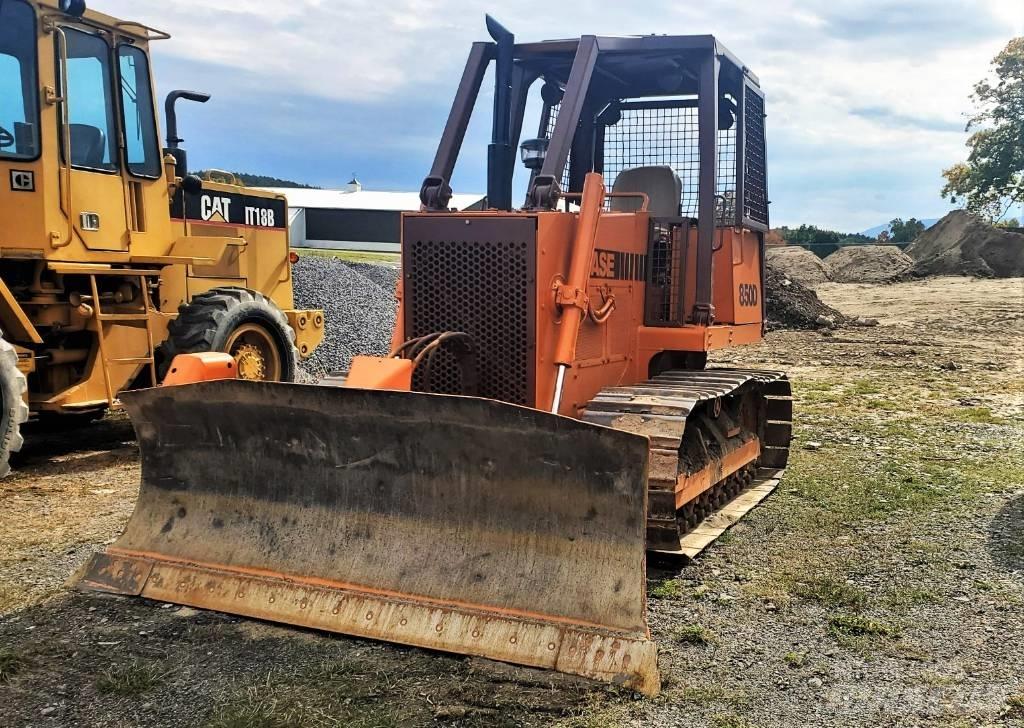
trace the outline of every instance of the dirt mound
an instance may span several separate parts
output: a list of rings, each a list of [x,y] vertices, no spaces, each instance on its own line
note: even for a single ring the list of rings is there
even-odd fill
[[[768,324],[768,330],[788,329],[793,330],[807,330],[837,327],[845,322],[845,318],[841,313],[822,302],[814,291],[788,276],[770,262],[765,268],[765,278]]]
[[[824,261],[832,281],[846,283],[878,283],[900,279],[914,267],[914,261],[896,246],[867,245],[842,247]]]
[[[792,280],[798,281],[805,286],[812,287],[830,281],[828,272],[824,263],[816,254],[800,246],[785,246],[768,248],[766,255],[769,263]]]
[[[921,276],[940,275],[971,275],[981,277],[1007,278],[1024,276],[1024,233],[998,229],[963,211],[954,211],[917,239],[907,252],[916,262],[914,273]]]

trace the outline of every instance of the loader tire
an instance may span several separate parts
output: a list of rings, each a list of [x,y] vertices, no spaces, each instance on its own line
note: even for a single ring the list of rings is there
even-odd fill
[[[164,378],[175,356],[188,353],[227,352],[236,358],[240,378],[261,381],[294,382],[297,370],[298,353],[295,347],[295,334],[283,313],[267,296],[245,288],[223,287],[199,295],[180,308],[178,318],[170,324],[168,340],[160,347],[160,380]]]
[[[0,478],[6,477],[11,471],[10,460],[11,454],[21,451],[24,441],[21,431],[21,425],[26,422],[29,416],[29,410],[24,398],[27,388],[26,376],[18,369],[18,356],[13,346],[6,341],[0,339],[0,411],[0,466]]]

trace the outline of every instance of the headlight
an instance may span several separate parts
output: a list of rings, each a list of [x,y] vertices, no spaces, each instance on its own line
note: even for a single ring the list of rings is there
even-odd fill
[[[59,7],[62,12],[74,17],[81,17],[86,12],[86,5],[85,0],[60,0]]]

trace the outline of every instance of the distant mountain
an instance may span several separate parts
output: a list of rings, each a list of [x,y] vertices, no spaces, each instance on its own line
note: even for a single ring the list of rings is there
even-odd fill
[[[264,175],[260,175],[238,172],[233,172],[234,176],[238,178],[243,184],[249,187],[263,187],[284,188],[307,189],[318,189],[320,188],[305,184]],[[205,171],[200,171],[195,173],[202,178],[205,174]]]
[[[871,238],[877,238],[883,231],[887,232],[891,232],[891,228],[890,224],[883,224],[864,231],[861,234]],[[924,219],[920,221],[925,225],[926,229],[930,228],[939,222],[939,219]]]

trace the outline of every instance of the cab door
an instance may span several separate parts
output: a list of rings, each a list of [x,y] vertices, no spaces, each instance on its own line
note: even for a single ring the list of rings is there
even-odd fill
[[[71,222],[77,235],[88,249],[100,251],[128,251],[129,240],[124,182],[121,172],[113,64],[113,50],[105,36],[63,26],[58,42],[63,44],[63,54],[58,47],[58,59],[66,101],[66,128],[61,129],[62,164],[70,162]]]

